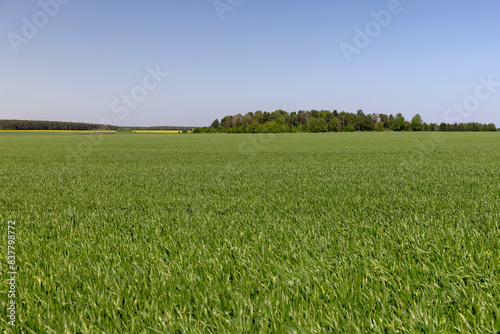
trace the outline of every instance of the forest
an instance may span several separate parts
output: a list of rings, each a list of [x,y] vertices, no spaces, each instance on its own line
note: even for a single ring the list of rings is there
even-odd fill
[[[97,124],[92,123],[76,122],[52,121],[26,120],[0,120],[0,130],[67,130],[81,131],[102,130],[129,130],[127,131],[136,130],[191,130],[193,127],[165,126],[160,126],[142,127],[138,126],[132,127],[121,127],[113,125]]]
[[[395,115],[379,114],[375,113],[365,114],[361,109],[355,113],[324,110],[299,111],[290,113],[280,109],[273,112],[262,111],[250,112],[244,115],[240,114],[225,117],[220,120],[215,119],[209,127],[194,128],[192,133],[214,133],[218,132],[235,133],[260,133],[301,132],[344,132],[367,131],[484,131],[497,131],[494,123],[485,124],[471,122],[450,124],[446,123],[425,123],[418,113],[408,122],[401,113]]]
[[[83,131],[98,130],[115,130],[119,127],[111,125],[98,124],[79,122],[50,121],[28,120],[0,120],[0,130],[79,130]]]

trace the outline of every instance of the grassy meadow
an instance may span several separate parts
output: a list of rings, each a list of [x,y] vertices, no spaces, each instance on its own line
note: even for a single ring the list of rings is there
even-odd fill
[[[362,333],[467,332],[498,333],[500,329],[500,133],[354,133],[229,135],[223,134],[117,134],[113,136],[0,132],[0,201],[2,281],[0,307],[0,330],[7,332],[13,330],[7,323],[7,221],[16,220],[16,244],[18,273],[16,326],[12,332],[33,333],[235,333],[239,332],[260,333]]]

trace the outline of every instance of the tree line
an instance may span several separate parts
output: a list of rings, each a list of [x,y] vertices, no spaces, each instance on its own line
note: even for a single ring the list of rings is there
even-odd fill
[[[137,127],[121,127],[113,125],[97,124],[92,123],[76,122],[50,121],[26,120],[0,120],[0,130],[69,130],[80,131],[103,130],[126,130],[130,131],[135,130],[177,130],[181,131],[186,130],[191,130],[193,127],[166,126]]]
[[[116,130],[118,126],[78,122],[49,121],[26,120],[0,120],[0,130],[79,130],[83,131],[98,130]]]
[[[484,124],[471,122],[450,124],[446,123],[425,123],[418,113],[408,122],[401,113],[395,115],[379,114],[375,113],[365,114],[361,109],[355,113],[333,110],[314,110],[293,112],[289,113],[283,110],[279,109],[272,112],[262,111],[250,112],[244,115],[240,114],[225,117],[220,120],[215,119],[209,127],[194,128],[192,133],[214,133],[218,132],[237,133],[257,133],[304,132],[344,132],[367,131],[484,131],[497,131],[494,123]]]

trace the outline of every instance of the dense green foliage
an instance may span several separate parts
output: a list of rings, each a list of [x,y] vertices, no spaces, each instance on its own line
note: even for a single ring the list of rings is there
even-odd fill
[[[0,120],[0,130],[87,130],[101,130],[106,129],[113,130],[117,129],[117,126],[109,125],[78,122],[47,121],[27,120]]]
[[[0,130],[76,130],[80,131],[99,130],[118,130],[122,132],[127,132],[133,130],[191,130],[193,127],[171,126],[154,126],[148,127],[144,126],[130,127],[120,127],[113,125],[98,124],[78,122],[47,121],[27,120],[0,120]]]
[[[476,332],[493,333],[500,332],[500,138],[498,133],[384,133],[364,133],[221,135],[142,135],[120,134],[105,137],[64,134],[0,133],[0,173],[3,182],[0,191],[2,234],[2,270],[6,265],[7,220],[17,220],[18,260],[18,332],[28,333],[143,332],[212,332],[216,333],[353,332]],[[6,330],[6,296],[0,300],[0,329]],[[8,285],[3,281],[3,296]]]
[[[396,116],[383,114],[364,114],[363,110],[358,110],[356,114],[347,112],[341,112],[325,110],[316,110],[293,112],[289,113],[283,110],[276,110],[272,113],[263,111],[251,112],[244,115],[225,116],[219,123],[218,119],[214,120],[210,127],[194,128],[193,133],[211,133],[218,132],[241,133],[272,133],[295,132],[334,132],[377,131],[391,130],[396,131],[496,131],[496,124],[464,123],[447,124],[443,122],[439,125],[434,123],[428,124],[424,122],[419,114],[415,115],[409,123],[400,112]]]

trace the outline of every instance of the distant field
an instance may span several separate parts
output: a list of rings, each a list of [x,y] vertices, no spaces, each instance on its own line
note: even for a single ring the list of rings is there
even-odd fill
[[[117,131],[113,130],[0,130],[0,133],[103,133],[105,132],[114,133]]]
[[[131,132],[138,133],[182,133],[182,130],[134,130]],[[188,133],[191,131],[187,131]]]
[[[113,136],[79,136],[72,134],[0,133],[0,220],[3,226],[1,246],[2,275],[7,271],[7,221],[16,219],[18,331],[26,333],[149,332],[276,332],[337,333],[362,332],[470,332],[499,333],[500,324],[500,133],[445,133],[443,138],[431,133],[389,133],[259,134],[255,135],[195,134],[176,136],[117,134]],[[0,299],[0,329],[7,329],[7,297]],[[1,292],[6,297],[9,287],[4,277]]]
[[[100,133],[98,134],[105,133],[115,133],[117,130],[0,130],[0,133],[4,132],[9,133],[23,132],[24,133]],[[183,130],[133,130],[130,132],[139,133],[182,133]],[[187,133],[192,132],[187,130],[186,130]]]

